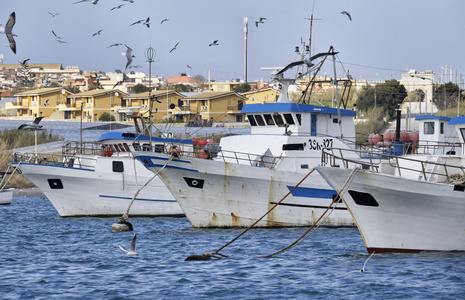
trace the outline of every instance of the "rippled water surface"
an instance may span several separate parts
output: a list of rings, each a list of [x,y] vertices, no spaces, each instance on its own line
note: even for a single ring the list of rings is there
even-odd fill
[[[186,218],[130,218],[138,237],[137,250],[140,256],[127,256],[119,249],[118,244],[128,248],[133,232],[110,233],[111,225],[118,220],[111,218],[60,218],[48,200],[43,197],[22,197],[16,196],[10,206],[0,206],[3,226],[0,232],[0,294],[2,299],[47,299],[51,298],[126,299],[222,298],[251,299],[280,298],[344,299],[403,298],[432,299],[445,298],[456,299],[463,298],[465,273],[464,253],[377,254],[367,261],[364,273],[358,272],[368,257],[361,237],[356,228],[321,228],[295,248],[271,258],[256,258],[284,248],[302,234],[307,228],[257,229],[248,232],[221,252],[231,257],[218,260],[204,261],[183,261],[189,255],[215,251],[242,231],[238,229],[193,229]]]

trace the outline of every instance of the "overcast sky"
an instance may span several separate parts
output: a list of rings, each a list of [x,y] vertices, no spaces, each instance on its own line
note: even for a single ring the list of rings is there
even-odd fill
[[[16,12],[16,24],[13,30],[17,45],[17,55],[12,52],[4,35],[0,39],[5,63],[15,63],[30,58],[29,63],[60,63],[64,66],[78,66],[83,70],[93,70],[107,72],[125,68],[126,58],[120,54],[126,51],[126,46],[106,48],[115,42],[130,45],[135,56],[133,64],[144,67],[130,70],[149,72],[144,52],[151,45],[156,51],[155,61],[152,65],[152,75],[170,77],[186,73],[192,76],[199,74],[207,78],[211,69],[211,78],[219,81],[244,78],[244,16],[249,18],[248,43],[248,81],[271,79],[269,70],[261,70],[262,67],[281,67],[299,59],[294,47],[300,46],[301,39],[308,43],[310,18],[313,9],[314,18],[312,44],[312,53],[326,52],[331,45],[338,51],[337,77],[343,76],[348,70],[354,78],[373,80],[400,79],[402,73],[410,69],[421,71],[433,70],[436,81],[446,66],[463,73],[465,65],[465,0],[394,0],[386,1],[364,0],[291,0],[286,1],[270,0],[170,0],[166,1],[146,0],[136,0],[132,3],[121,0],[99,0],[95,6],[90,1],[74,4],[77,0],[2,0],[1,24],[5,24],[11,12]],[[150,17],[150,29],[141,24],[130,26],[133,22]],[[323,71],[333,77],[332,64],[327,64]],[[268,19],[256,28],[255,21],[261,17]],[[66,42],[60,44],[52,34],[52,30]],[[350,12],[352,21],[345,15],[341,11]],[[218,40],[218,46],[209,46],[214,40]],[[122,8],[110,10],[123,3]],[[100,35],[91,36],[101,29]],[[163,18],[169,20],[160,25]],[[50,13],[59,13],[54,18]],[[177,48],[169,53],[178,42]]]

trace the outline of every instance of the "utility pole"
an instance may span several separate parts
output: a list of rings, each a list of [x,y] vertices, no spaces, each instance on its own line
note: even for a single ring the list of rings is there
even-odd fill
[[[244,17],[244,83],[248,84],[247,83],[247,47],[248,29],[248,18],[246,17]]]

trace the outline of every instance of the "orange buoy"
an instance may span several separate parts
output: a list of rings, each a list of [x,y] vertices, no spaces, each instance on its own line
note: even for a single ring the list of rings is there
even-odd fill
[[[406,143],[411,143],[411,141],[409,133],[405,131],[404,131],[400,133],[400,141]]]
[[[198,141],[198,145],[201,147],[204,147],[206,143],[207,142],[203,139],[201,139]]]
[[[411,131],[413,132],[410,132],[410,135],[409,133],[411,141],[416,144],[417,143],[419,142],[419,132],[415,131]]]
[[[193,138],[192,141],[194,142],[193,144],[194,148],[198,143],[197,139],[195,138]]]
[[[213,139],[207,139],[206,142],[208,144],[213,144],[214,143]]]
[[[382,141],[382,136],[380,134],[376,133],[377,134],[374,133],[370,134],[368,139],[370,144],[372,144],[373,145],[378,143]]]
[[[388,144],[394,142],[395,138],[395,132],[388,132],[384,133],[384,140],[385,144]]]

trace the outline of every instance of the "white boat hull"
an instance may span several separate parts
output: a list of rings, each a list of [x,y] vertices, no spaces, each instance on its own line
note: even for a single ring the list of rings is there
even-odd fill
[[[440,251],[465,251],[465,192],[459,188],[454,189],[454,185],[428,182],[360,170],[356,172],[347,192],[343,194],[343,199],[355,220],[369,253],[396,252]],[[347,169],[324,167],[316,168],[320,173],[336,190],[340,190],[352,171]]]
[[[182,208],[193,227],[248,227],[261,217],[295,187],[304,177],[307,173],[288,172],[281,172],[270,168],[208,160],[182,156],[171,161],[160,171],[160,176],[172,193]],[[279,205],[255,226],[260,227],[306,226],[314,224],[331,203],[336,193],[315,171]],[[169,158],[168,154],[148,152],[133,152],[134,156],[145,164],[147,168],[156,173],[162,168]],[[328,226],[355,226],[354,222],[344,205],[341,202],[321,224]]]
[[[96,168],[92,169],[65,167],[25,163],[21,163],[19,167],[21,174],[31,181],[41,190],[54,206],[61,217],[93,216],[120,216],[126,212],[131,201],[135,195],[137,190],[143,186],[154,174],[148,171],[138,162],[134,163],[132,158],[111,158],[99,157]],[[129,212],[129,216],[180,216],[184,214],[172,195],[160,179],[156,178],[139,192]],[[112,172],[111,165],[113,160],[123,161],[124,165],[124,172]],[[134,170],[134,165],[136,166],[137,182]]]
[[[13,196],[13,191],[5,190],[4,191],[0,191],[0,205],[7,205],[11,204]]]

